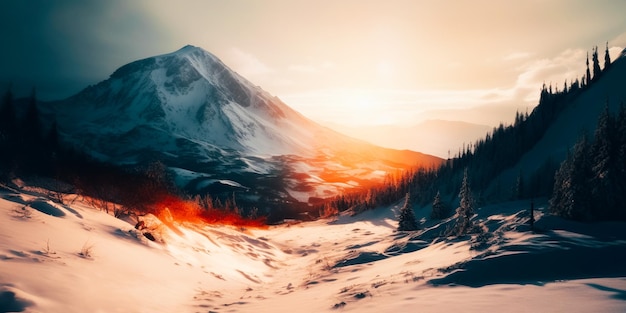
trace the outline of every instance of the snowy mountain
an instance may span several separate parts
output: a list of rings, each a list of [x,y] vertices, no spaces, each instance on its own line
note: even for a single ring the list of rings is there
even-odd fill
[[[401,151],[381,148],[343,135],[321,126],[299,114],[281,101],[245,79],[230,69],[212,54],[198,47],[186,46],[178,51],[133,62],[118,69],[108,79],[69,98],[51,104],[48,110],[55,115],[63,139],[103,160],[118,164],[134,164],[161,161],[174,171],[178,185],[193,191],[219,192],[245,189],[257,202],[260,198],[306,202],[312,197],[328,197],[348,188],[365,186],[381,178],[388,172],[415,166],[432,166],[442,162],[439,158],[410,151]]]

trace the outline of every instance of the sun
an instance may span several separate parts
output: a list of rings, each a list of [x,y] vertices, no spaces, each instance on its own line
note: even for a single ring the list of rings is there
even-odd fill
[[[354,125],[377,124],[383,122],[385,115],[384,101],[376,92],[369,90],[355,89],[353,90],[348,90],[341,93],[337,100],[337,104],[341,109],[343,117],[344,123]]]
[[[338,99],[342,106],[349,109],[352,113],[356,114],[360,114],[365,113],[376,107],[376,96],[372,93],[365,90],[356,89],[354,90],[347,90],[341,94],[340,98]]]

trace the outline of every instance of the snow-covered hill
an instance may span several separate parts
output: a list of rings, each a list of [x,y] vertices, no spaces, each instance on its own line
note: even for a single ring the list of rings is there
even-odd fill
[[[415,166],[432,166],[441,163],[439,158],[415,152],[381,148],[340,134],[313,122],[231,70],[211,53],[195,46],[186,46],[177,51],[133,62],[116,70],[110,78],[67,99],[49,104],[41,109],[56,118],[63,139],[103,160],[119,164],[145,163],[160,160],[173,170],[178,184],[194,191],[216,191],[235,188],[256,192],[259,187],[272,185],[273,197],[307,202],[310,197],[327,197],[347,188],[365,185],[381,178],[385,173]],[[297,181],[289,177],[301,177]]]
[[[536,212],[536,233],[529,230],[527,202],[514,202],[479,208],[474,220],[489,232],[480,236],[453,238],[438,237],[452,220],[422,222],[422,230],[414,233],[396,233],[396,206],[366,212],[355,217],[345,215],[333,220],[275,226],[265,229],[238,229],[228,226],[196,224],[142,217],[160,243],[147,240],[133,225],[96,210],[79,198],[71,205],[61,205],[48,200],[45,190],[1,188],[0,193],[0,312],[337,312],[451,312],[624,312],[626,308],[626,268],[622,266],[626,251],[625,223],[581,224],[546,215],[542,204]],[[421,208],[416,213],[421,220],[430,213]]]

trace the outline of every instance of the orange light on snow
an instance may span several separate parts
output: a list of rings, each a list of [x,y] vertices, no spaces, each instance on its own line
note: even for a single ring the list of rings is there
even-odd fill
[[[169,224],[176,222],[183,222],[199,224],[203,223],[207,224],[228,225],[240,227],[246,227],[263,228],[267,227],[264,222],[264,218],[252,219],[246,219],[235,213],[217,209],[205,210],[193,201],[184,200],[172,195],[165,195],[159,202],[154,205],[157,211],[156,216],[164,223]]]

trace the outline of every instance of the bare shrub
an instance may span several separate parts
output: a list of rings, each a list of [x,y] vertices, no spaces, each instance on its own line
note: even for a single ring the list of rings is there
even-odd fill
[[[93,244],[88,241],[86,241],[83,245],[78,255],[84,258],[92,258],[93,256],[93,254],[94,244]]]
[[[49,238],[46,242],[46,246],[41,250],[42,254],[46,256],[50,256],[56,254],[56,252],[51,249],[50,246],[50,242]]]

